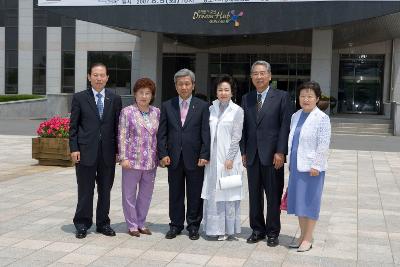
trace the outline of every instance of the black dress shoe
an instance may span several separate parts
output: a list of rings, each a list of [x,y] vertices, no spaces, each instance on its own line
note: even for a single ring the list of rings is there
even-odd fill
[[[267,241],[267,245],[270,247],[275,247],[279,245],[279,241],[278,237],[268,237]]]
[[[75,237],[76,235],[76,238],[81,239],[85,238],[87,235],[87,230],[85,229],[77,229],[76,233]]]
[[[103,225],[105,226],[98,227],[96,228],[96,232],[101,233],[104,235],[109,236],[115,236],[116,234],[114,230],[109,226],[111,225]]]
[[[261,240],[265,239],[265,235],[257,234],[253,232],[247,240],[247,243],[251,243],[250,244],[259,242]]]
[[[174,238],[181,233],[181,231],[175,228],[172,228],[166,233],[165,238],[168,239],[172,239]]]
[[[189,230],[189,239],[193,240],[197,240],[199,239],[199,235],[198,230]]]

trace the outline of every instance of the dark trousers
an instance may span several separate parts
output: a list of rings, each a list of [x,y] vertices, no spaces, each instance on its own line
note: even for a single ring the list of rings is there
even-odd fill
[[[92,226],[93,220],[92,221],[93,213],[93,199],[95,183],[97,184],[98,197],[96,211],[96,226],[99,227],[110,224],[109,212],[110,208],[110,196],[115,174],[115,163],[110,166],[105,164],[102,153],[101,144],[100,142],[96,163],[91,166],[87,166],[80,164],[76,164],[76,171],[78,190],[78,201],[75,215],[73,220],[74,224],[77,229],[85,228],[88,229]]]
[[[187,210],[186,214],[187,230],[198,230],[202,219],[203,205],[203,201],[201,198],[201,194],[204,177],[204,167],[199,167],[193,170],[188,170],[184,165],[183,160],[181,155],[178,166],[173,169],[169,168],[168,171],[169,195],[169,215],[171,222],[169,227],[174,227],[180,230],[184,229],[185,211],[185,182],[186,184],[186,188]]]
[[[250,226],[255,234],[266,235],[269,237],[275,237],[279,236],[281,227],[280,220],[280,205],[284,184],[284,169],[283,167],[276,171],[273,165],[269,166],[262,165],[259,158],[258,153],[257,153],[253,164],[247,166],[248,182],[249,193],[250,211],[249,220],[250,218]],[[267,199],[267,209],[266,222],[264,218],[264,191]]]

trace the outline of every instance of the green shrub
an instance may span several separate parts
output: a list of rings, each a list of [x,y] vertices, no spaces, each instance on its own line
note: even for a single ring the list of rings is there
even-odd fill
[[[26,95],[20,94],[22,95],[0,95],[0,102],[6,102],[22,100],[37,99],[43,98],[46,96],[38,95]]]

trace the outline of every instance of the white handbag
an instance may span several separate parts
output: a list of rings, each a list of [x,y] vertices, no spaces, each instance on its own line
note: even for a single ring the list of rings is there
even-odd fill
[[[242,179],[241,175],[237,174],[238,175],[233,175],[222,177],[220,177],[219,182],[220,188],[221,190],[234,188],[237,187],[241,187],[242,185]]]

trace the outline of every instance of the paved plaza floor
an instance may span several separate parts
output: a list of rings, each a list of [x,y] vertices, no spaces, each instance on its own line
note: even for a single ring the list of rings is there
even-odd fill
[[[77,198],[77,192],[74,168],[67,168],[38,166],[36,161],[31,159],[31,140],[29,136],[0,135],[0,266],[184,266],[400,266],[400,152],[395,152],[331,149],[329,156],[329,170],[326,176],[320,219],[316,228],[313,248],[310,252],[299,253],[287,247],[299,231],[296,217],[282,214],[282,229],[280,237],[280,246],[273,248],[268,247],[265,241],[250,245],[246,243],[246,239],[251,232],[248,219],[248,198],[242,201],[242,232],[236,241],[211,241],[206,239],[204,235],[197,241],[190,241],[186,232],[172,240],[167,240],[163,237],[168,229],[168,189],[166,169],[158,170],[153,198],[148,217],[148,224],[154,235],[135,238],[128,235],[123,216],[121,201],[121,171],[119,165],[112,193],[111,214],[112,226],[117,232],[117,237],[108,237],[95,233],[93,226],[86,239],[75,239],[72,221]],[[397,144],[400,139],[394,139]]]

